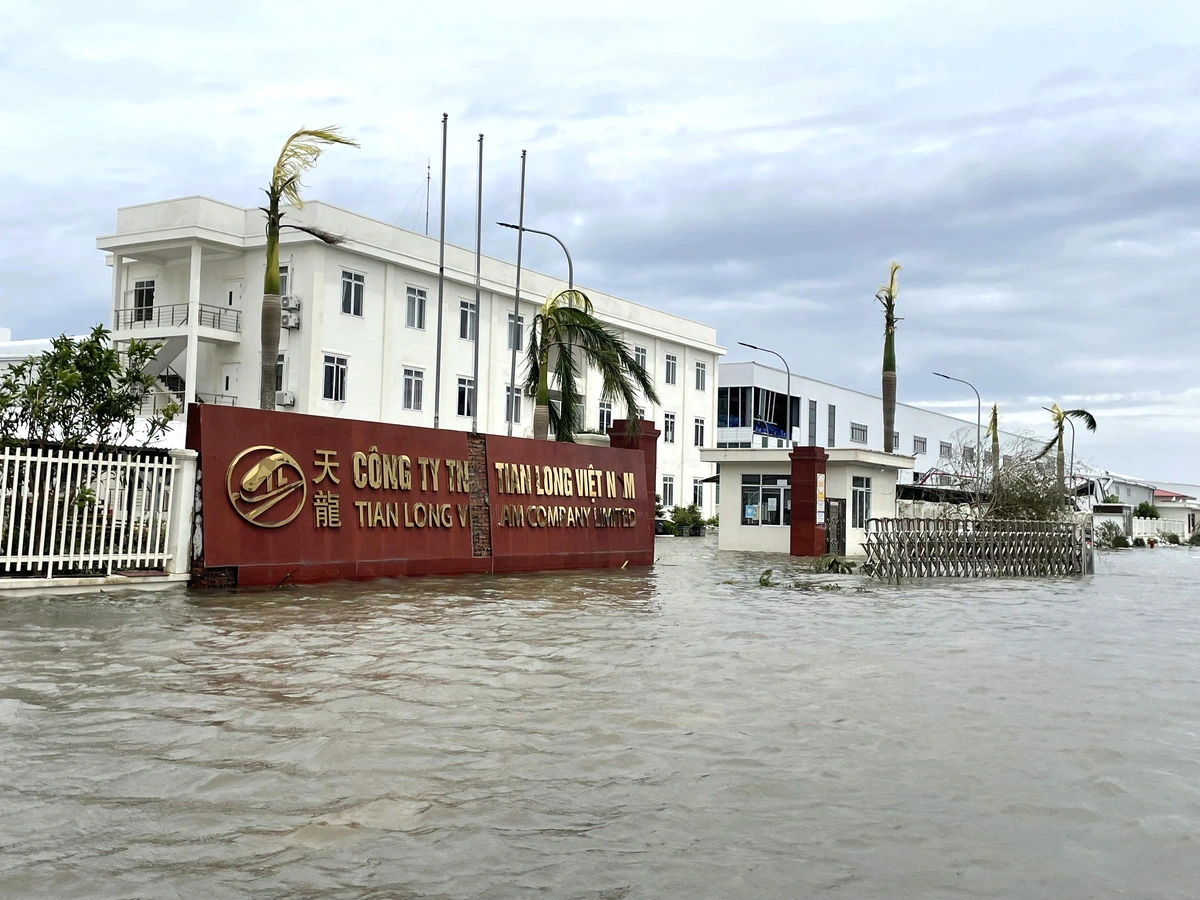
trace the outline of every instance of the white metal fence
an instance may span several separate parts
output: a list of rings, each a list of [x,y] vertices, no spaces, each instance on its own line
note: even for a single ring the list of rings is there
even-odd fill
[[[194,468],[181,480],[181,466],[185,460],[192,465],[187,453],[128,449],[108,452],[17,447],[0,450],[0,578],[109,576],[125,570],[167,570],[178,549],[177,531],[187,519],[175,507],[184,502],[190,511],[190,489],[184,482],[194,483]]]
[[[1132,517],[1130,538],[1159,538],[1168,533],[1173,533],[1185,539],[1189,536],[1185,521],[1161,518]]]

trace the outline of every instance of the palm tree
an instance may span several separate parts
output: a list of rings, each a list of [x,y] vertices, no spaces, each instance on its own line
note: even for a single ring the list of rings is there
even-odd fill
[[[877,291],[876,298],[884,306],[885,320],[885,334],[882,371],[883,425],[883,443],[885,454],[894,452],[894,433],[897,383],[894,336],[897,319],[895,315],[896,289],[896,276],[901,267],[898,263],[893,261],[890,265],[889,282]]]
[[[342,135],[336,126],[319,129],[300,129],[287,139],[274,166],[269,187],[265,190],[269,204],[261,209],[266,213],[266,265],[261,313],[261,344],[260,409],[275,409],[275,388],[281,314],[280,298],[279,245],[280,229],[285,227],[305,232],[329,244],[340,244],[344,239],[314,227],[282,223],[281,201],[286,201],[298,210],[304,206],[299,193],[303,173],[315,165],[325,146],[340,144],[358,147],[356,142]]]
[[[1055,429],[1055,433],[1034,459],[1039,459],[1047,455],[1051,449],[1057,447],[1056,460],[1057,481],[1060,494],[1065,498],[1066,494],[1065,475],[1064,431],[1068,418],[1083,422],[1089,431],[1095,432],[1097,425],[1094,416],[1086,410],[1082,409],[1063,410],[1057,404],[1053,404],[1048,410],[1051,414]]]
[[[651,404],[660,402],[651,377],[631,353],[625,342],[594,315],[591,300],[581,291],[572,289],[560,292],[546,301],[532,321],[527,349],[527,367],[524,392],[535,398],[534,437],[540,440],[548,439],[549,428],[554,430],[558,441],[573,442],[575,434],[584,427],[578,408],[582,397],[578,386],[579,366],[574,350],[579,349],[584,361],[599,370],[602,380],[602,401],[620,399],[626,408],[630,434],[638,432],[637,404],[639,391]],[[550,404],[549,387],[551,374],[557,379],[560,401],[557,409]]]
[[[1000,479],[1000,445],[998,429],[998,405],[994,403],[990,415],[988,428],[985,434],[991,437],[992,441],[991,452],[992,476],[992,488],[993,498],[998,494]]]

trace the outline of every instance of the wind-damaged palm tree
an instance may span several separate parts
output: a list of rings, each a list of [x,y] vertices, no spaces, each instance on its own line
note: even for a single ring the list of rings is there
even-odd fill
[[[1000,444],[998,426],[998,405],[994,403],[990,414],[988,427],[985,436],[991,436],[992,493],[994,498],[999,490],[1000,478]]]
[[[533,318],[527,349],[527,366],[524,391],[535,398],[534,438],[546,440],[552,428],[558,441],[573,442],[575,434],[584,428],[579,408],[582,397],[578,383],[580,361],[576,359],[575,350],[579,351],[584,363],[592,365],[602,376],[602,401],[620,400],[626,408],[629,433],[636,434],[639,426],[636,411],[639,391],[650,404],[659,402],[652,378],[637,361],[624,341],[595,316],[589,298],[580,290],[565,290],[548,299]],[[557,381],[560,401],[557,410],[550,402],[550,383],[552,375]]]
[[[885,334],[882,369],[883,431],[883,445],[885,454],[894,452],[894,436],[897,384],[895,350],[895,327],[898,320],[895,314],[896,290],[896,277],[901,265],[893,261],[890,265],[889,282],[877,291],[876,298],[883,305],[885,317]]]
[[[307,233],[329,244],[340,244],[344,238],[314,227],[282,222],[281,201],[287,201],[297,210],[303,207],[300,191],[302,174],[315,165],[325,147],[334,144],[358,146],[356,142],[342,135],[336,126],[319,129],[300,129],[287,139],[274,166],[269,187],[265,190],[269,204],[261,209],[266,213],[266,265],[261,313],[261,344],[260,409],[275,409],[275,388],[281,314],[280,296],[279,239],[281,228],[290,228]]]
[[[1051,449],[1057,447],[1056,460],[1057,482],[1060,494],[1065,498],[1066,494],[1065,475],[1064,431],[1069,419],[1083,422],[1089,431],[1095,432],[1097,427],[1096,421],[1093,415],[1085,409],[1062,410],[1057,404],[1053,404],[1048,410],[1051,414],[1055,429],[1054,435],[1034,458],[1039,459],[1047,455]]]

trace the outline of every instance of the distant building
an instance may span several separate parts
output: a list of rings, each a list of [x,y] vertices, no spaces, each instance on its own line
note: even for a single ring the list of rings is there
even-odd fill
[[[344,244],[332,247],[304,233],[285,230],[281,240],[280,270],[284,320],[275,368],[276,405],[281,410],[335,417],[433,426],[438,318],[438,240],[313,200],[298,211],[288,208],[285,221],[314,226],[344,237]],[[111,320],[115,340],[146,338],[163,344],[152,371],[161,384],[160,399],[258,407],[260,371],[260,302],[265,262],[264,214],[257,208],[242,208],[198,196],[118,209],[115,233],[97,239],[112,268]],[[525,367],[523,356],[530,321],[545,298],[566,286],[561,279],[523,270],[520,310],[513,316],[515,266],[484,257],[479,310],[475,306],[473,251],[447,244],[442,320],[439,427],[468,431],[476,412],[480,432],[504,434],[512,417],[513,435],[532,436],[532,399],[510,393],[511,349],[516,345],[518,387]],[[619,332],[654,378],[662,405],[645,403],[641,413],[661,430],[656,490],[668,506],[698,501],[707,517],[715,510],[713,492],[703,484],[714,468],[700,459],[700,449],[714,443],[717,362],[724,353],[711,326],[586,288],[598,316]],[[587,370],[582,377],[588,428],[603,428],[626,413],[618,404],[604,400],[598,372]],[[479,386],[472,380],[475,340],[479,341]]]
[[[883,451],[882,399],[878,396],[793,373],[789,392],[784,370],[755,362],[725,362],[720,364],[717,410],[716,449],[778,449],[786,446],[789,402],[793,442],[799,445],[874,451]],[[947,470],[973,461],[977,423],[899,402],[896,409],[894,453],[913,457],[913,464],[896,469],[900,479],[936,483],[959,481]],[[1021,437],[1001,431],[1002,453]],[[985,466],[990,455],[990,439],[982,437]]]

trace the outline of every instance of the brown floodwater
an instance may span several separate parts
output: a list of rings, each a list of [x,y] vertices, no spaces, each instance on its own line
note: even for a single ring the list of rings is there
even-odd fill
[[[1168,548],[1100,556],[1097,576],[1081,580],[877,583],[858,578],[814,579],[785,557],[723,554],[709,539],[660,539],[653,570],[395,581],[242,592],[53,597],[0,601],[0,896],[15,898],[432,898],[851,897],[1194,898],[1200,883],[1200,552]],[[758,574],[769,564],[776,586],[759,587]]]

